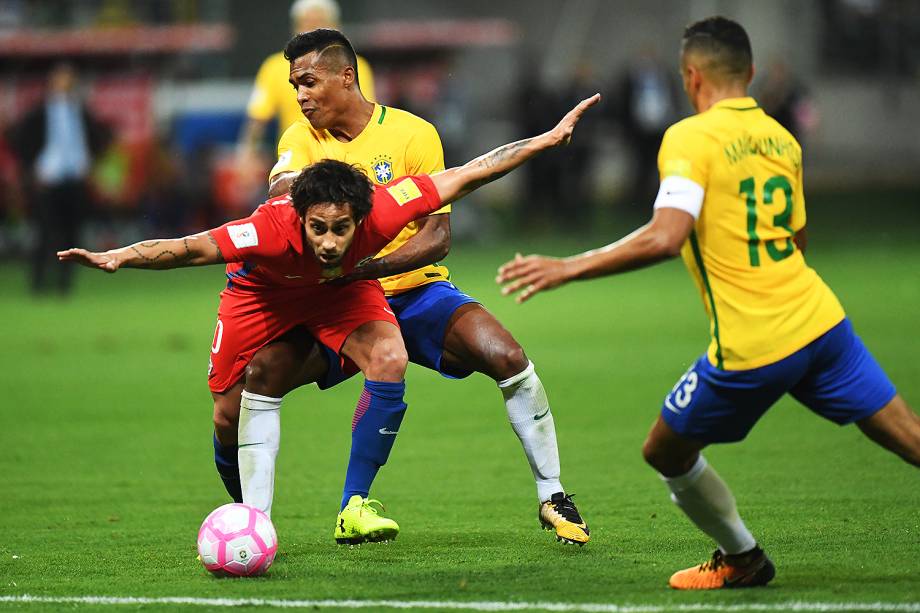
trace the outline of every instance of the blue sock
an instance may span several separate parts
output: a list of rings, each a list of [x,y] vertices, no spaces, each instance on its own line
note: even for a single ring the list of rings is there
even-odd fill
[[[407,406],[404,401],[405,383],[378,382],[365,380],[364,388],[356,408],[352,425],[352,443],[346,476],[341,508],[345,507],[349,498],[355,494],[367,497],[372,483],[380,467],[385,464],[393,445]]]
[[[224,446],[219,442],[215,433],[213,437],[214,455],[215,465],[226,490],[234,502],[241,503],[243,502],[237,453],[238,449],[238,445]]]

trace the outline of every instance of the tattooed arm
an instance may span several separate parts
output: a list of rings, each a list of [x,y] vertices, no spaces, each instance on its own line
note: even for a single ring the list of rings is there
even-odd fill
[[[451,202],[459,199],[482,186],[498,179],[544,150],[566,144],[570,141],[575,126],[585,111],[600,100],[600,93],[582,101],[564,116],[560,122],[550,131],[538,136],[505,145],[475,159],[462,166],[451,168],[431,176],[442,202]]]
[[[76,248],[58,252],[57,256],[60,261],[72,261],[91,268],[97,268],[112,274],[122,267],[154,269],[165,269],[223,263],[224,259],[219,247],[210,230],[198,234],[176,239],[160,239],[143,241],[121,248],[99,253]]]

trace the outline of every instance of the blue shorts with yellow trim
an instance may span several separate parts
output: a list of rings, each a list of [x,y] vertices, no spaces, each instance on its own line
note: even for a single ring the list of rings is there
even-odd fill
[[[466,304],[479,302],[475,299],[464,293],[451,283],[446,281],[437,281],[388,298],[389,303],[395,314],[398,321],[410,361],[414,363],[436,371],[448,378],[463,378],[469,376],[473,371],[452,372],[448,373],[440,368],[444,348],[443,344],[448,324],[455,311]],[[330,367],[325,378],[317,384],[323,390],[335,385],[352,375],[343,373],[339,359],[329,348],[324,348],[330,363]]]
[[[680,379],[665,399],[661,414],[664,421],[677,433],[683,437],[710,443],[738,441],[744,439],[759,418],[787,392],[815,413],[840,425],[851,423],[871,416],[891,401],[896,392],[895,387],[854,331],[850,321],[845,319],[830,330],[800,350],[774,363],[755,369],[735,371],[721,370],[711,365],[706,354],[702,355]]]

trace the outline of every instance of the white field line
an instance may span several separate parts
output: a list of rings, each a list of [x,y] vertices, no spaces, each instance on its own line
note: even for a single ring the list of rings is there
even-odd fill
[[[722,604],[711,603],[659,605],[647,604],[575,603],[553,602],[453,601],[349,600],[295,600],[244,598],[236,599],[222,598],[168,597],[51,596],[19,595],[15,596],[0,596],[0,603],[96,605],[178,605],[220,607],[254,606],[293,609],[366,609],[433,609],[471,611],[552,611],[598,613],[648,613],[714,611],[730,613],[737,612],[761,612],[784,611],[816,612],[875,611],[920,613],[920,602],[906,603],[880,602],[824,602],[792,601],[772,603]]]

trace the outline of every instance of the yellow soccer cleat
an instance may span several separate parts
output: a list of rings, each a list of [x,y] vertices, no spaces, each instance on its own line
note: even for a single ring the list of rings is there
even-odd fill
[[[399,532],[399,526],[395,521],[379,515],[378,511],[371,503],[378,505],[383,509],[383,505],[378,500],[363,498],[358,495],[354,495],[349,500],[346,506],[338,515],[334,532],[334,538],[338,544],[358,544],[366,542],[379,542],[395,539]]]
[[[544,502],[540,505],[538,516],[540,522],[545,530],[554,530],[558,541],[582,546],[590,540],[589,529],[581,517],[572,499],[572,495],[565,495],[562,491],[552,495],[550,500]]]
[[[699,565],[677,572],[670,577],[669,584],[673,589],[692,590],[700,590],[765,586],[775,575],[775,567],[762,550],[758,547],[747,553],[734,556],[727,556],[717,549],[710,560]]]

